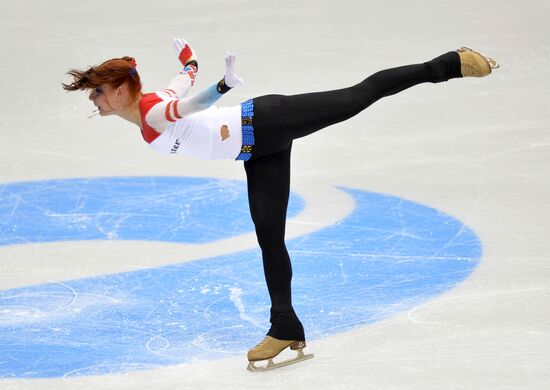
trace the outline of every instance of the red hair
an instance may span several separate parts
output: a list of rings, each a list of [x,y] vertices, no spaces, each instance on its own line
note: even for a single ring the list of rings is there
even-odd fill
[[[68,84],[62,83],[63,89],[70,91],[93,89],[104,84],[108,84],[115,89],[127,81],[131,98],[136,98],[141,92],[142,86],[139,75],[136,70],[136,63],[134,58],[126,56],[121,58],[115,58],[108,60],[97,66],[93,66],[85,70],[72,69],[67,73],[74,78],[73,82]]]

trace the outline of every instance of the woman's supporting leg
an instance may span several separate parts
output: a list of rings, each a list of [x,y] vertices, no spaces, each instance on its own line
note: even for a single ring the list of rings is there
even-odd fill
[[[457,52],[450,52],[424,64],[411,65],[385,70],[372,75],[357,85],[339,90],[291,96],[271,95],[254,99],[254,115],[255,143],[252,158],[244,163],[247,175],[250,210],[262,254],[265,277],[272,304],[271,313],[271,328],[268,335],[283,340],[304,340],[304,330],[292,307],[291,294],[292,265],[284,242],[287,209],[290,183],[290,161],[292,140],[309,134],[332,124],[343,121],[357,114],[379,99],[399,92],[418,84],[426,82],[440,82],[455,77],[460,77],[460,60]]]
[[[272,304],[271,311],[271,328],[268,335],[281,340],[295,340],[304,341],[304,328],[293,310],[291,298],[291,287],[292,269],[290,259],[285,244],[285,233],[286,217],[290,186],[290,168],[291,142],[286,148],[280,151],[263,157],[250,160],[244,163],[247,176],[248,193],[250,209],[262,255],[265,277]]]
[[[415,85],[427,82],[435,83],[461,77],[461,67],[459,54],[455,52],[449,52],[423,64],[408,65],[381,71],[374,74],[355,86],[331,91],[304,94],[291,96],[275,95],[268,95],[254,99],[254,123],[256,143],[253,156],[258,157],[283,149],[294,139],[305,136],[330,125],[341,122],[357,114],[381,98],[398,93]]]

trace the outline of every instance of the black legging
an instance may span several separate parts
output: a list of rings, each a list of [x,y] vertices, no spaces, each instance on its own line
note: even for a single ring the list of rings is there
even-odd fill
[[[426,82],[437,83],[461,76],[459,55],[455,52],[449,52],[426,63],[399,67],[378,72],[352,87],[331,91],[288,96],[278,95],[270,95],[254,98],[254,125],[255,143],[251,159],[244,163],[247,176],[248,193],[250,210],[262,254],[265,277],[271,300],[271,327],[268,335],[279,339],[290,340],[305,340],[304,329],[293,309],[291,299],[291,287],[292,269],[290,259],[284,242],[287,209],[290,183],[290,161],[292,140],[308,135],[325,127],[345,120],[357,114],[381,98],[395,94],[415,85]]]

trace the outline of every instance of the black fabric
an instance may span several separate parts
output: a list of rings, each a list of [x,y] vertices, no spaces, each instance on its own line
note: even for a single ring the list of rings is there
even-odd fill
[[[289,96],[279,95],[270,95],[254,98],[254,125],[255,143],[251,159],[244,163],[247,176],[250,210],[262,254],[265,277],[272,305],[271,310],[271,328],[268,335],[279,339],[292,340],[305,340],[303,327],[292,307],[291,292],[292,265],[284,241],[286,217],[290,185],[290,164],[292,141],[354,116],[381,98],[395,94],[420,83],[429,82],[435,83],[461,77],[459,55],[455,52],[450,52],[423,64],[410,65],[384,70],[374,74],[355,86],[337,90]]]
[[[244,162],[247,177],[247,181],[250,211],[262,253],[264,272],[267,285],[272,304],[271,313],[271,328],[268,334],[273,337],[285,340],[305,340],[303,327],[293,309],[291,301],[291,288],[292,268],[289,256],[284,241],[287,209],[290,186],[290,168],[291,142],[286,148],[263,157]]]
[[[227,92],[232,89],[225,83],[225,78],[222,78],[217,84],[216,88],[218,93],[223,94],[227,93]]]

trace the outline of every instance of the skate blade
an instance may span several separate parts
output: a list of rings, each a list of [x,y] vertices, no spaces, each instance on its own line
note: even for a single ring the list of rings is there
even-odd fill
[[[291,365],[313,358],[315,356],[312,354],[305,354],[300,350],[295,358],[286,360],[280,362],[274,363],[273,358],[267,360],[267,365],[263,366],[257,366],[254,364],[259,362],[250,361],[247,368],[249,371],[256,372],[261,372],[279,368]]]
[[[486,59],[490,66],[491,70],[495,69],[500,68],[500,64],[497,61],[492,58],[488,57],[482,53],[475,51],[480,54]],[[474,50],[467,47],[462,47],[456,51],[460,52],[474,52]]]

